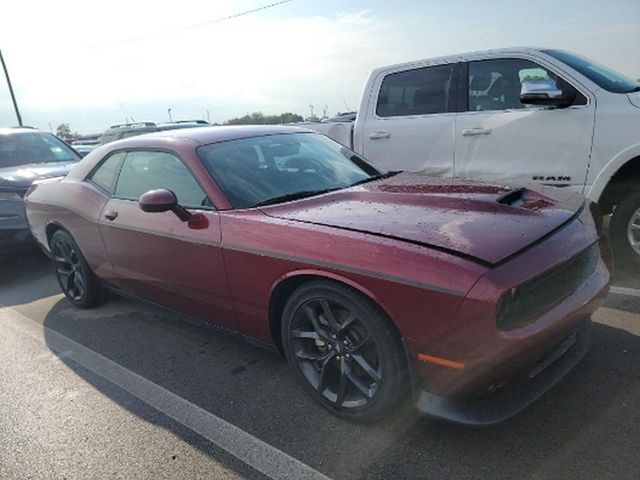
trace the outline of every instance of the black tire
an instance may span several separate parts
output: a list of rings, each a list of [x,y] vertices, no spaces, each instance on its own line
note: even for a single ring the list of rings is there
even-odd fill
[[[71,235],[63,230],[58,230],[53,235],[50,244],[53,262],[54,272],[59,285],[68,300],[76,306],[82,308],[90,308],[99,304],[103,298],[103,289],[99,281],[87,263],[77,244]]]
[[[334,414],[349,421],[366,422],[378,420],[388,415],[395,409],[399,409],[408,395],[410,385],[403,348],[399,336],[384,313],[366,297],[351,288],[329,281],[314,281],[301,285],[289,298],[284,308],[282,320],[282,338],[285,354],[289,363],[293,366],[300,380],[313,398]]]
[[[632,239],[640,240],[640,207],[640,191],[634,191],[625,195],[615,209],[610,224],[610,238],[616,264],[623,267],[632,266],[636,268],[640,268],[640,244],[636,244],[635,249],[632,245]],[[631,225],[637,226],[632,229]]]

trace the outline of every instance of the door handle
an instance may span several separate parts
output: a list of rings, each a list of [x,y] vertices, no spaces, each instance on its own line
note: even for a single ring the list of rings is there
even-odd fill
[[[107,220],[112,221],[116,219],[118,215],[118,212],[113,210],[108,210],[104,215]]]
[[[388,132],[384,131],[380,131],[378,132],[374,132],[370,134],[369,134],[368,138],[373,140],[390,138],[391,134]]]
[[[462,132],[462,136],[466,136],[487,135],[491,133],[493,129],[487,128],[472,128],[470,129],[463,129]]]

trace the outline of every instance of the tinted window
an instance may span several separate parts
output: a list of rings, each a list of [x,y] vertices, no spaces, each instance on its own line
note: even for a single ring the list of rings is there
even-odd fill
[[[416,115],[440,113],[450,111],[449,102],[449,88],[451,81],[451,73],[452,67],[448,65],[439,66],[416,69],[387,75],[382,83],[376,111],[377,115],[382,117]]]
[[[188,169],[180,159],[173,155],[165,152],[147,151],[134,151],[128,153],[124,161],[118,180],[116,190],[116,196],[120,198],[136,200],[144,193],[153,189],[165,188],[173,191],[181,205],[188,207],[198,207],[210,205],[206,195]]]
[[[91,181],[99,186],[103,189],[111,194],[114,192],[116,178],[118,173],[121,160],[125,157],[125,153],[118,153],[112,155],[102,162],[102,163],[94,172],[90,177]]]
[[[484,111],[531,108],[540,108],[520,103],[520,93],[522,84],[528,81],[545,80],[553,80],[559,88],[563,90],[567,96],[574,97],[573,105],[586,104],[586,98],[578,92],[564,80],[552,72],[531,61],[520,59],[501,59],[470,62],[468,70],[468,110],[473,111]]]
[[[198,154],[206,167],[234,207],[245,208],[286,195],[294,195],[303,192],[313,192],[343,188],[358,182],[365,181],[381,172],[341,145],[323,136],[314,134],[278,134],[206,145],[198,148]]]
[[[543,52],[565,63],[604,89],[614,93],[628,93],[640,89],[640,82],[631,79],[609,68],[591,61],[584,57],[567,52],[556,50],[544,50]]]
[[[70,147],[56,137],[47,133],[35,132],[29,132],[27,133],[17,133],[5,135],[0,135],[0,167],[16,166],[34,163],[67,162],[80,160]]]

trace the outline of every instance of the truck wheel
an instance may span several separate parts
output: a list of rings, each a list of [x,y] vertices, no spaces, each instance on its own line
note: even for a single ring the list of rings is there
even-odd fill
[[[614,252],[614,256],[615,260],[618,265],[626,265],[630,264],[640,269],[640,191],[635,191],[625,196],[615,209],[613,215],[610,226],[611,238],[611,242]]]

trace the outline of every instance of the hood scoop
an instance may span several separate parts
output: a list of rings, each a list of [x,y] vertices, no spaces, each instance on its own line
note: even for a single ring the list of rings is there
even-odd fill
[[[520,207],[526,203],[527,199],[526,195],[527,191],[523,186],[518,188],[513,188],[506,192],[500,195],[496,199],[497,203],[514,207]]]

